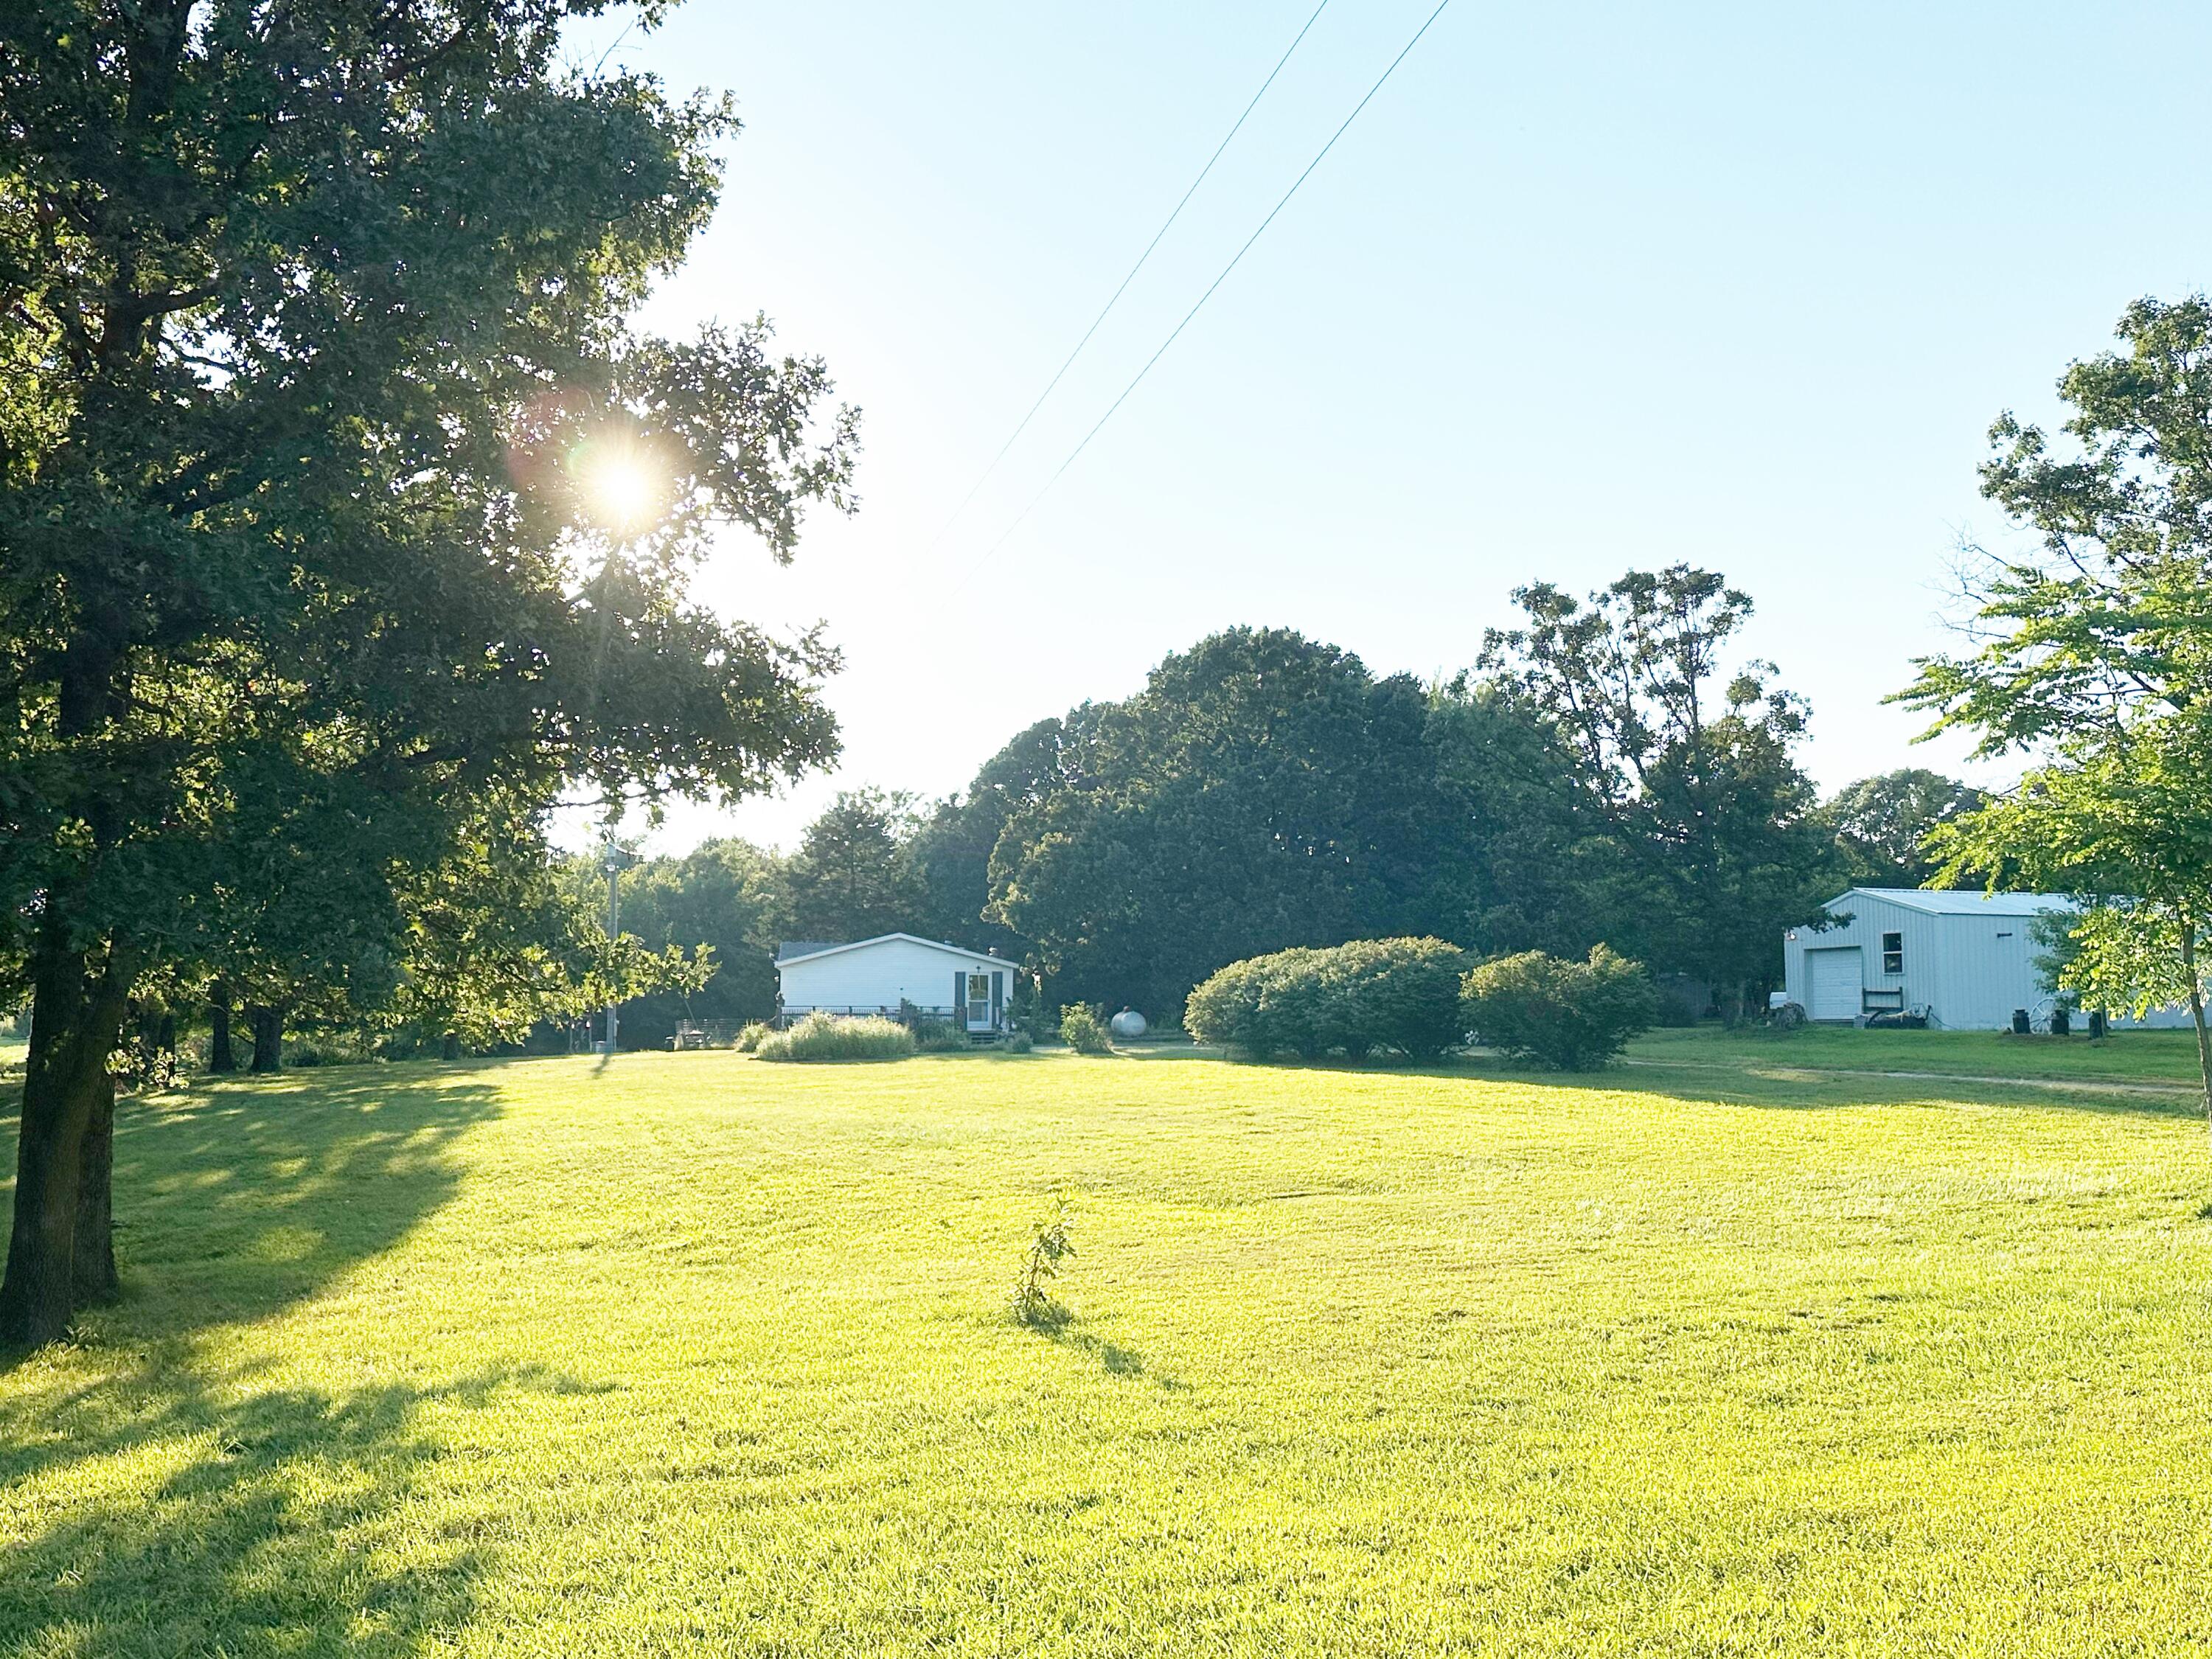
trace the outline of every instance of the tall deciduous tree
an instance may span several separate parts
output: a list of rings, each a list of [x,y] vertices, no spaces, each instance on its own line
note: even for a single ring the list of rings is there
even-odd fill
[[[777,985],[772,955],[786,916],[783,859],[741,841],[715,839],[680,857],[648,860],[622,873],[621,927],[656,951],[704,948],[712,951],[714,974],[698,987],[659,989],[622,1005],[619,1028],[625,1040],[654,1047],[667,1040],[682,1019],[744,1021],[765,1018],[775,1012]],[[590,862],[586,880],[596,898],[604,883],[596,861]]]
[[[1809,782],[1793,758],[1808,719],[1802,701],[1775,684],[1772,664],[1729,660],[1730,642],[1752,614],[1751,599],[1716,574],[1677,565],[1657,572],[1632,572],[1583,602],[1543,582],[1516,591],[1526,625],[1486,635],[1483,661],[1551,716],[1569,762],[1565,776],[1584,822],[1603,825],[1624,862],[1624,880],[1607,908],[1619,918],[1607,930],[1609,941],[1653,965],[1705,978],[1729,1001],[1775,976],[1784,930],[1818,921],[1834,864]]]
[[[1985,804],[1986,795],[1973,787],[1926,769],[1907,767],[1857,781],[1838,792],[1822,808],[1844,862],[1844,875],[1856,885],[1917,888],[1936,878],[1944,860],[1931,847],[1930,838],[1940,828]]]
[[[926,907],[922,887],[905,854],[918,827],[912,795],[865,787],[841,793],[806,828],[787,870],[788,923],[797,938],[848,941],[897,931],[911,931],[921,925]]]
[[[1925,659],[1900,700],[1936,715],[1935,729],[1972,732],[1984,757],[2027,754],[2039,762],[2014,792],[1960,821],[1950,845],[1957,866],[2069,885],[2102,902],[2088,916],[2075,989],[2110,1006],[2184,992],[2195,1013],[2208,1114],[2212,1115],[2212,1033],[2206,1032],[2201,963],[2212,912],[2212,301],[2200,295],[2170,305],[2147,298],[2128,307],[2117,330],[2123,349],[2070,365],[2057,388],[2072,410],[2059,441],[2006,413],[1991,428],[1992,456],[1981,468],[1983,492],[2033,537],[2016,550],[1979,550],[1968,571],[1974,646]]]
[[[52,0],[12,9],[0,39],[0,914],[35,1001],[0,1338],[35,1341],[58,1334],[72,1313],[79,1192],[112,1098],[106,1072],[133,981],[199,949],[203,907],[240,818],[281,825],[295,790],[362,803],[313,853],[399,886],[462,848],[486,798],[545,805],[574,782],[598,794],[746,792],[828,757],[835,729],[811,682],[835,660],[814,639],[783,645],[689,601],[690,573],[718,524],[745,526],[787,558],[809,501],[846,502],[856,442],[849,412],[817,424],[830,386],[819,362],[775,356],[763,323],[675,343],[639,337],[624,319],[703,224],[717,194],[715,147],[736,125],[720,100],[673,100],[649,79],[562,69],[560,29],[609,0],[482,0],[412,6],[329,0]]]
[[[993,859],[993,916],[1034,943],[1041,964],[1059,976],[1061,994],[1131,1002],[1160,1014],[1178,1010],[1190,988],[1227,963],[1292,946],[1420,932],[1447,817],[1425,743],[1428,696],[1410,677],[1374,678],[1356,656],[1285,630],[1233,629],[1166,659],[1127,703],[1076,710],[1061,726],[1051,782],[1009,818]]]

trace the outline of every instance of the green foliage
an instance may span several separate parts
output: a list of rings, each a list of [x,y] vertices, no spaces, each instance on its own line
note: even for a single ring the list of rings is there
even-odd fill
[[[741,1053],[752,1054],[757,1052],[760,1044],[775,1032],[775,1027],[763,1020],[746,1024],[739,1031],[732,1044],[735,1050]]]
[[[1197,1042],[1233,1048],[1259,1059],[1287,1051],[1311,1060],[1338,1050],[1357,1059],[1380,1048],[1414,1059],[1432,1059],[1464,1038],[1459,992],[1466,959],[1459,948],[1433,939],[1395,939],[1357,942],[1326,950],[1295,949],[1246,960],[1219,970],[1193,990],[1185,1004],[1184,1025]]]
[[[899,931],[916,931],[926,909],[922,887],[905,854],[919,826],[912,795],[865,787],[840,793],[827,809],[808,825],[787,871],[786,922],[794,938],[851,941]]]
[[[1073,1004],[1062,1006],[1059,1017],[1059,1030],[1061,1039],[1078,1054],[1096,1055],[1111,1053],[1112,1047],[1109,1030],[1097,1010],[1089,1005]]]
[[[1026,1054],[1033,1050],[1033,1039],[1027,1030],[1017,1029],[1007,1032],[999,1044],[1002,1051],[1008,1054]]]
[[[1066,1323],[1069,1312],[1051,1296],[1049,1284],[1058,1277],[1061,1263],[1074,1257],[1077,1253],[1072,1237],[1073,1218],[1067,1204],[1061,1200],[1054,1216],[1036,1225],[1023,1264],[1017,1274],[1011,1299],[1012,1312],[1018,1322],[1034,1327],[1052,1328]]]
[[[1650,1027],[1656,1016],[1656,994],[1643,966],[1600,945],[1582,962],[1565,960],[1534,951],[1483,963],[1466,975],[1463,995],[1466,1022],[1480,1042],[1514,1057],[1554,1069],[1577,1071],[1598,1068],[1622,1052],[1629,1038]]]
[[[1821,809],[1843,860],[1842,876],[1850,885],[1918,888],[1936,878],[1944,861],[1930,842],[1936,830],[1986,804],[1988,797],[1978,789],[1927,769],[1907,768],[1860,780],[1837,793]]]
[[[778,642],[694,596],[698,565],[732,524],[787,560],[811,505],[849,507],[857,431],[818,361],[778,355],[765,320],[672,342],[635,329],[631,315],[709,220],[734,118],[722,99],[673,100],[650,78],[570,67],[563,21],[609,9],[600,0],[507,0],[463,6],[91,4],[15,7],[0,59],[0,975],[35,983],[40,1030],[61,1041],[26,1078],[19,1205],[35,1218],[69,1212],[118,1011],[145,973],[264,974],[317,994],[404,982],[410,893],[473,852],[483,822],[544,814],[571,788],[598,799],[746,795],[828,760],[836,733],[817,681],[837,659],[815,636]],[[0,1285],[0,1327],[44,1339],[66,1324],[64,1226],[39,1221],[12,1234],[27,1258]],[[616,515],[605,483],[624,471],[655,498],[648,515]],[[450,984],[441,1012],[469,1013]]]
[[[621,1005],[620,1024],[625,1041],[655,1048],[665,1045],[680,1021],[743,1021],[765,1018],[775,1011],[775,944],[782,933],[787,901],[784,862],[776,854],[734,839],[708,841],[682,857],[644,860],[621,873],[621,928],[657,951],[674,947],[711,951],[715,971],[703,983],[691,988],[672,988],[629,999]],[[605,877],[595,858],[576,860],[563,877],[588,913],[603,913]]]
[[[2094,901],[2075,927],[2078,949],[2060,981],[2091,1007],[2126,1009],[2182,1000],[2196,1012],[2205,1106],[2212,1112],[2212,1034],[2203,1019],[2203,953],[2212,916],[2212,635],[2205,603],[2212,568],[2212,301],[2198,295],[2169,306],[2146,298],[2128,307],[2117,331],[2126,349],[2070,365],[2058,387],[2071,412],[2063,446],[2007,412],[1991,428],[1992,456],[1981,469],[1984,493],[2038,538],[2033,550],[1982,555],[1970,578],[1978,608],[1975,652],[1929,658],[1899,700],[1936,715],[1935,729],[1971,732],[1982,755],[2033,752],[2039,761],[2014,792],[1951,824],[1940,837],[1948,873],[2075,893]]]
[[[771,1061],[840,1062],[904,1059],[916,1051],[915,1035],[902,1024],[879,1017],[836,1017],[817,1012],[806,1015],[791,1026],[758,1039],[752,1052],[758,1060]]]
[[[1543,582],[1515,592],[1528,619],[1522,629],[1486,634],[1483,660],[1555,726],[1578,819],[1601,836],[1612,856],[1602,875],[1603,938],[1662,968],[1711,982],[1732,1002],[1778,976],[1783,932],[1818,921],[1839,882],[1831,842],[1817,813],[1814,787],[1793,759],[1808,720],[1803,700],[1776,685],[1773,665],[1752,659],[1727,665],[1729,646],[1751,617],[1752,600],[1714,574],[1680,564],[1657,572],[1631,572],[1583,603]]]
[[[1284,630],[1236,628],[1166,658],[1131,700],[1073,709],[1051,732],[1021,740],[1032,752],[1021,804],[1009,815],[992,860],[992,915],[1030,941],[1061,992],[1170,1015],[1191,986],[1227,962],[1300,944],[1403,931],[1405,918],[1420,911],[1449,845],[1450,803],[1437,791],[1426,735],[1430,700],[1410,677],[1375,678],[1355,655]]]
[[[971,1051],[975,1046],[973,1039],[961,1025],[954,1022],[933,1020],[922,1022],[914,1028],[915,1044],[921,1053],[950,1053]]]

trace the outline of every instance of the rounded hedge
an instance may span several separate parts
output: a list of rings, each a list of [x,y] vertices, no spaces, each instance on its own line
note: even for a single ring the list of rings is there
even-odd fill
[[[1620,1054],[1629,1038],[1650,1026],[1657,1014],[1656,991],[1643,966],[1600,944],[1582,963],[1533,951],[1484,963],[1467,975],[1464,986],[1465,1020],[1479,1042],[1516,1058],[1559,1070],[1593,1070]]]
[[[1416,1060],[1433,1058],[1464,1039],[1459,994],[1467,959],[1458,948],[1439,939],[1405,938],[1355,942],[1331,948],[1295,948],[1229,964],[1194,989],[1185,1006],[1184,1025],[1196,1041],[1234,1048],[1258,1059],[1287,1052],[1312,1060],[1339,1051],[1354,1059],[1384,1050]]]

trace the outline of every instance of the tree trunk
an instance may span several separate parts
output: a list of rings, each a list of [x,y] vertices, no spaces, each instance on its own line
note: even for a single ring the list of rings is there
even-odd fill
[[[448,1031],[444,1035],[441,1044],[441,1060],[450,1062],[458,1060],[462,1057],[460,1042],[457,1034]]]
[[[2201,980],[2197,965],[2195,923],[2185,915],[2180,920],[2180,955],[2190,988],[2190,1002],[2200,1066],[2200,1077],[2209,1128],[2212,1128],[2212,1032],[2209,1032]]]
[[[272,1073],[281,1070],[282,1010],[255,1004],[248,1009],[253,1047],[251,1071],[255,1073]]]
[[[54,945],[40,950],[33,966],[33,1033],[21,1099],[15,1206],[4,1280],[0,1279],[0,1343],[33,1347],[65,1335],[76,1300],[76,1252],[88,1139],[96,1119],[112,1120],[114,1087],[106,1067],[124,1024],[128,976],[110,951],[104,959]],[[112,1259],[104,1253],[91,1267],[96,1278],[103,1261],[112,1274]],[[58,941],[60,924],[50,921],[47,932]],[[96,1172],[105,1188],[105,1158]],[[104,1193],[98,1212],[105,1222]]]
[[[76,1206],[72,1271],[75,1303],[79,1308],[113,1301],[121,1291],[113,1247],[112,1210],[112,1141],[115,1103],[112,1079],[94,1103],[82,1140],[82,1158]]]
[[[209,1068],[212,1073],[223,1073],[236,1072],[237,1063],[233,1044],[231,1006],[228,990],[217,992],[210,1002],[210,1036]]]

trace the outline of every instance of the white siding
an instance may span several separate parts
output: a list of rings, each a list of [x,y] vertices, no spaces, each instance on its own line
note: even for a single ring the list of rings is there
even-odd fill
[[[1005,975],[1001,1003],[1012,995],[1014,963],[983,954],[955,953],[918,940],[889,938],[805,960],[780,964],[779,971],[785,1012],[789,1014],[817,1008],[896,1011],[902,1000],[925,1010],[950,1011],[956,972],[995,973]]]
[[[1850,922],[1821,931],[1799,927],[1784,938],[1784,984],[1789,998],[1810,1010],[1807,953],[1856,945],[1861,951],[1867,989],[1902,989],[1906,1007],[1926,1012],[1937,1026],[1956,1030],[2008,1029],[2014,1009],[2026,1008],[2039,1029],[2055,1002],[2034,963],[2043,948],[2035,939],[2033,915],[1963,912],[1936,915],[1858,889],[1832,902],[1831,913],[1850,915]],[[1886,974],[1881,939],[1885,933],[1901,933],[1904,959],[1900,974]],[[2185,1011],[2158,1011],[2141,1023],[2150,1027],[2187,1024]]]

